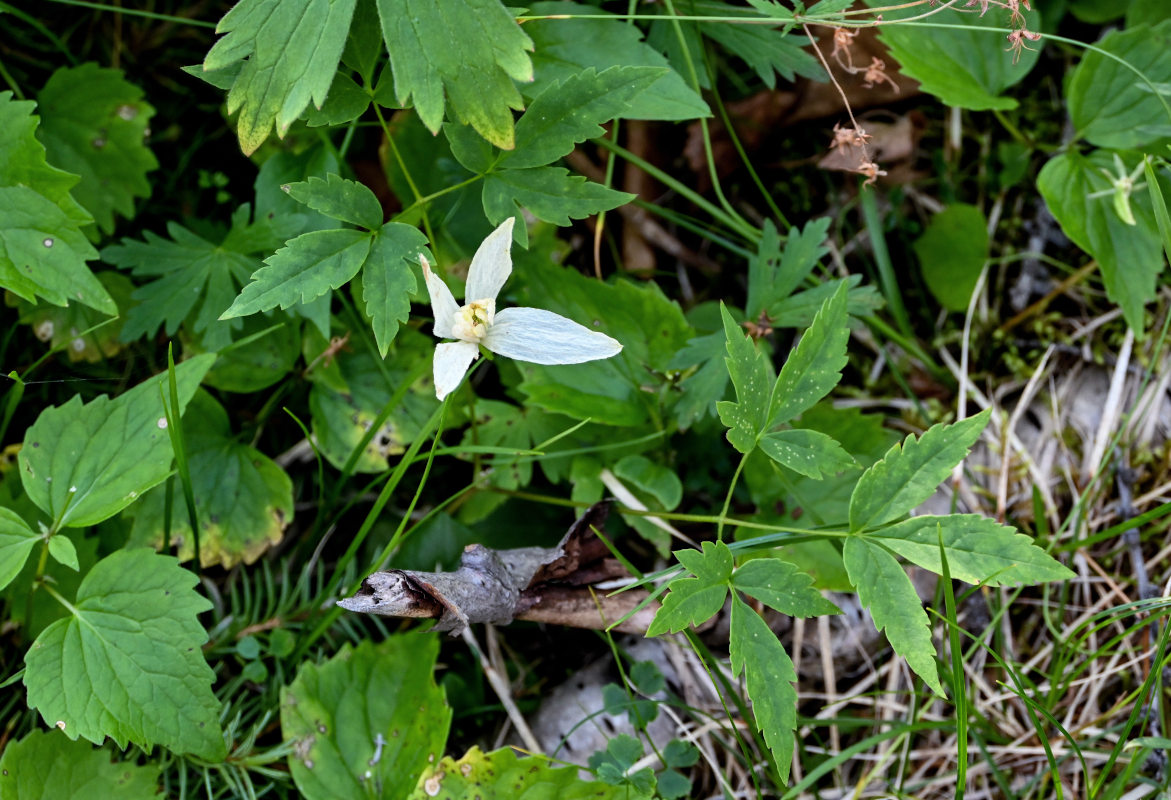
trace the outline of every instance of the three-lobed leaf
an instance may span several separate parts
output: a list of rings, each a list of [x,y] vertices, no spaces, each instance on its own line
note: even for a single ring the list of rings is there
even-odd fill
[[[870,611],[877,629],[885,632],[888,640],[894,649],[937,695],[943,696],[935,658],[936,653],[932,639],[929,621],[913,585],[903,568],[892,554],[881,546],[859,536],[848,537],[843,548],[843,560],[850,580],[858,594],[860,602]]]
[[[113,400],[104,395],[84,405],[77,396],[61,406],[45,409],[28,429],[18,459],[23,487],[33,502],[61,527],[78,527],[96,524],[116,514],[167,477],[171,469],[172,447],[166,424],[160,387],[168,376],[164,373],[147,380]],[[181,413],[215,359],[215,355],[206,354],[184,361],[175,368]]]
[[[937,424],[917,438],[911,433],[902,443],[896,443],[883,458],[871,466],[859,479],[850,498],[849,515],[849,528],[851,532],[874,528],[901,517],[926,500],[964,457],[986,426],[992,410],[987,410],[951,425]]]
[[[648,637],[667,632],[676,632],[690,626],[698,625],[715,615],[722,607],[728,591],[728,583],[733,571],[733,558],[728,546],[720,542],[705,541],[702,545],[702,551],[690,550],[675,551],[675,556],[683,566],[696,577],[675,578],[669,585],[670,590],[647,632]]]
[[[66,617],[53,623],[39,635],[25,656],[25,682],[29,705],[39,711],[47,725],[60,727],[72,740],[81,737],[99,744],[108,736],[123,749],[129,741],[146,748],[159,744],[176,753],[189,753],[210,761],[221,761],[227,753],[219,724],[220,705],[210,687],[215,676],[204,659],[201,647],[208,637],[197,616],[212,604],[193,590],[198,576],[180,567],[176,559],[146,549],[119,550],[97,563],[84,578]]]
[[[794,617],[807,617],[841,613],[837,606],[825,599],[813,585],[813,577],[795,565],[775,558],[754,558],[741,565],[733,574],[731,580],[732,586],[779,612]]]

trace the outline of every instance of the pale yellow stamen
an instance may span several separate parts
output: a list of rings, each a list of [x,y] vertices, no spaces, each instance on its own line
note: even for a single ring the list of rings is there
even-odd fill
[[[452,326],[452,332],[454,337],[463,341],[478,342],[482,340],[494,318],[495,299],[481,299],[466,304],[457,311]]]

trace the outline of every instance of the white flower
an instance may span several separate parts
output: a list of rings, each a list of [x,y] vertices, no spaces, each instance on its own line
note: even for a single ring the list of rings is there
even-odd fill
[[[442,399],[456,388],[483,345],[491,352],[514,359],[545,365],[571,364],[612,357],[621,351],[623,345],[609,337],[547,310],[519,307],[496,311],[496,298],[512,270],[510,250],[514,218],[509,218],[484,240],[474,256],[468,272],[464,306],[459,306],[442,279],[433,273],[425,257],[421,261],[435,320],[434,335],[460,341],[437,344],[434,361],[434,379],[437,398]]]

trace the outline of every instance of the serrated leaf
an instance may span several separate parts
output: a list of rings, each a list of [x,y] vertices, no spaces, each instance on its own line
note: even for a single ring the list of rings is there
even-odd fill
[[[558,167],[539,167],[522,170],[506,170],[490,173],[484,180],[482,199],[484,209],[489,221],[495,224],[519,213],[518,206],[526,208],[539,219],[561,226],[569,226],[571,219],[581,219],[599,212],[613,209],[634,199],[635,195],[614,190],[570,173],[566,169]]]
[[[227,569],[241,562],[251,564],[270,546],[279,542],[293,515],[293,492],[291,479],[276,463],[255,449],[233,438],[226,412],[208,393],[201,391],[194,396],[183,418],[184,438],[200,530],[200,555],[203,568],[218,564]],[[165,511],[165,486],[157,486],[127,512],[134,518],[127,546],[163,547],[167,526]],[[172,507],[169,541],[183,562],[193,557],[194,549],[187,510],[183,503],[175,502]]]
[[[1070,78],[1067,93],[1070,118],[1079,136],[1099,147],[1121,149],[1144,147],[1171,139],[1171,116],[1167,112],[1168,96],[1154,93],[1136,74],[1136,70],[1156,85],[1171,82],[1171,19],[1152,27],[1146,26],[1108,33],[1095,45],[1106,53],[1087,51]]]
[[[804,429],[791,429],[764,434],[758,441],[759,448],[774,461],[799,473],[815,479],[831,476],[856,465],[854,460],[834,439],[820,432]]]
[[[417,775],[441,757],[453,713],[433,678],[439,638],[434,634],[414,633],[388,637],[377,645],[367,640],[352,649],[348,644],[323,664],[304,663],[294,680],[280,691],[281,730],[284,740],[297,743],[288,760],[291,776],[306,800],[335,800],[339,798],[366,798],[371,787],[378,787],[380,798],[404,798],[415,788]]]
[[[29,555],[42,537],[32,530],[19,514],[10,509],[0,506],[0,589],[5,587],[20,573]]]
[[[366,312],[371,319],[376,342],[380,356],[385,357],[391,342],[397,333],[400,323],[406,321],[410,312],[410,297],[416,290],[416,279],[407,260],[416,256],[427,246],[427,239],[419,230],[407,225],[392,222],[384,225],[378,230],[363,268],[362,277],[362,290]]]
[[[246,59],[228,94],[227,107],[229,115],[239,112],[237,128],[240,145],[245,154],[251,154],[265,141],[274,126],[282,138],[311,101],[319,108],[324,104],[345,45],[356,0],[241,0],[218,22],[217,33],[226,34],[212,47],[203,63],[204,70],[214,72]]]
[[[228,309],[220,315],[220,319],[228,319],[271,310],[277,307],[285,309],[298,304],[306,304],[348,282],[360,269],[370,250],[373,239],[367,232],[347,229],[333,229],[307,233],[287,242],[285,246],[264,261],[266,265],[253,274],[252,279]]]
[[[100,800],[117,797],[123,800],[155,800],[158,796],[159,766],[153,762],[139,767],[132,760],[111,762],[109,750],[96,748],[84,742],[70,741],[58,731],[34,730],[21,740],[8,742],[0,759],[0,796],[14,800],[56,800],[85,797]]]
[[[903,568],[889,551],[858,536],[852,536],[846,539],[843,551],[844,564],[863,606],[869,609],[877,629],[884,632],[893,648],[938,696],[944,696],[939,680],[929,621],[913,585]]]
[[[534,98],[555,81],[563,81],[591,66],[600,71],[615,66],[670,67],[663,55],[643,41],[641,31],[620,18],[597,19],[603,12],[596,7],[567,2],[539,2],[531,4],[530,13],[535,16],[558,15],[595,17],[574,19],[569,25],[562,19],[531,20],[524,26],[537,47],[533,57],[534,81],[522,87],[526,97]],[[652,120],[682,120],[711,116],[711,111],[700,95],[686,83],[677,71],[671,69],[640,95],[638,103],[626,113],[625,118]]]
[[[816,266],[821,257],[829,251],[824,245],[830,220],[828,216],[806,222],[804,229],[790,228],[782,251],[779,234],[772,220],[766,220],[762,228],[762,235],[755,254],[749,261],[747,301],[745,314],[748,319],[756,320],[763,312],[771,312],[772,307],[792,294]]]
[[[1112,183],[1100,170],[1114,171],[1113,152],[1096,151],[1086,156],[1072,150],[1049,160],[1038,175],[1037,186],[1050,210],[1067,236],[1098,262],[1109,299],[1120,306],[1129,326],[1141,336],[1144,329],[1144,305],[1155,297],[1158,278],[1164,267],[1162,248],[1150,194],[1147,190],[1137,191],[1130,196],[1130,205],[1136,224],[1128,225],[1119,216],[1111,203]],[[1136,154],[1121,153],[1124,167],[1129,173],[1137,164]],[[1166,192],[1168,185],[1165,170],[1160,170],[1160,187]]]
[[[941,534],[951,577],[970,583],[992,586],[1027,584],[1072,579],[1074,574],[1040,548],[1034,545],[1029,537],[982,515],[956,515],[943,516],[918,516],[865,535],[917,565],[941,575],[942,567],[939,550],[939,538]]]
[[[667,632],[677,632],[687,627],[697,625],[712,617],[722,608],[727,595],[727,583],[732,573],[733,563],[731,551],[721,542],[704,541],[701,551],[683,549],[674,553],[683,566],[697,577],[691,578],[676,578],[669,583],[670,590],[647,632],[648,637]]]
[[[703,35],[719,43],[726,52],[743,60],[770,89],[776,88],[778,74],[787,81],[793,81],[798,75],[819,80],[825,73],[815,57],[801,48],[808,46],[808,39],[802,35],[790,34],[775,26],[750,23],[703,25],[697,28]],[[718,17],[731,20],[739,18],[759,22],[760,16],[749,9],[724,3],[685,0],[676,5],[678,15]],[[785,19],[793,19],[791,10],[777,8]]]
[[[307,127],[337,126],[352,122],[360,117],[370,105],[372,95],[360,86],[350,77],[347,70],[342,70],[335,75],[326,100],[320,109],[310,108],[306,116]],[[358,29],[356,23],[350,31]]]
[[[744,334],[724,305],[720,303],[727,353],[725,362],[737,396],[737,402],[725,401],[717,403],[717,410],[722,423],[729,428],[727,435],[728,440],[739,452],[747,454],[755,448],[760,434],[766,427],[768,412],[769,396],[773,382],[771,366],[764,354],[757,350],[752,339]]]
[[[212,762],[223,760],[226,750],[219,724],[220,705],[210,687],[214,677],[200,650],[208,635],[196,617],[212,605],[193,590],[198,576],[180,567],[176,559],[145,549],[119,550],[96,564],[82,582],[68,616],[47,627],[25,655],[28,702],[50,726],[58,725],[71,740],[80,737],[99,744],[108,735],[122,749],[131,741],[147,749],[159,743],[177,754],[189,753]]]
[[[523,109],[523,101],[513,81],[532,81],[532,66],[528,52],[534,48],[531,40],[499,0],[446,0],[441,4],[430,2],[410,2],[404,6],[401,0],[378,0],[378,11],[394,74],[395,96],[404,107],[413,99],[417,114],[432,133],[438,133],[444,117],[444,93],[456,117],[501,149],[513,149],[514,137],[512,110]]]
[[[582,781],[577,766],[555,766],[543,756],[520,757],[511,747],[485,753],[473,746],[458,760],[447,756],[424,770],[408,800],[492,800],[496,798],[513,798],[527,800],[650,800],[651,794],[641,792],[628,784],[613,786],[595,781]]]
[[[733,593],[729,636],[730,658],[733,677],[743,676],[757,726],[773,754],[781,780],[787,783],[794,752],[794,731],[796,727],[797,695],[794,687],[797,677],[791,660],[777,637],[759,615]]]
[[[700,367],[681,382],[683,396],[676,405],[675,414],[680,430],[685,429],[708,415],[715,415],[716,403],[724,396],[729,379],[727,367],[723,360],[726,338],[723,330],[690,339],[685,346],[678,351],[667,367],[671,370],[684,370],[694,366]]]
[[[356,181],[348,180],[331,173],[324,178],[310,177],[306,181],[287,184],[282,187],[292,198],[328,217],[374,231],[382,225],[383,217],[382,207],[374,193],[365,185]]]
[[[773,558],[753,558],[737,568],[731,577],[732,586],[779,612],[794,617],[808,617],[841,613],[837,606],[825,599],[813,585],[813,578],[795,565]]]
[[[159,166],[145,142],[149,123],[156,110],[143,100],[143,90],[124,79],[121,70],[102,68],[90,61],[75,67],[57,69],[38,95],[38,112],[41,118],[39,135],[51,163],[82,177],[71,193],[90,213],[101,230],[107,234],[114,231],[115,213],[130,219],[135,215],[134,199],[149,197],[151,187],[145,175]]]
[[[171,469],[172,445],[166,427],[160,384],[168,379],[165,372],[147,380],[111,401],[105,394],[84,405],[77,395],[62,406],[46,408],[27,431],[18,459],[22,482],[30,499],[61,527],[79,527],[96,524],[116,514],[167,477]],[[180,400],[180,415],[216,356],[205,355],[186,360],[175,368]]]
[[[191,331],[202,337],[204,348],[217,351],[231,343],[233,330],[242,327],[240,320],[220,321],[219,316],[232,303],[238,287],[245,284],[258,267],[258,260],[221,244],[216,245],[172,221],[167,227],[170,240],[148,231],[143,234],[145,241],[123,239],[121,243],[102,249],[102,260],[124,269],[130,269],[135,276],[157,278],[135,290],[132,296],[138,303],[129,309],[122,334],[125,341],[154,336],[162,325],[168,337],[173,337],[185,320],[191,319]]]
[[[848,285],[843,280],[832,296],[826,300],[796,347],[788,357],[779,374],[770,396],[767,428],[790,421],[825,397],[841,379],[841,371],[847,362],[846,350],[849,337],[847,306]]]
[[[897,443],[859,478],[850,499],[849,526],[851,532],[877,527],[900,517],[927,499],[965,456],[986,426],[992,410],[987,410],[951,425],[937,424],[917,438],[910,433],[901,444]]]
[[[598,72],[591,68],[551,84],[531,102],[516,126],[516,148],[502,155],[498,166],[513,169],[543,166],[569,154],[577,143],[603,135],[602,123],[623,115],[631,106],[634,99],[667,72],[666,68],[633,67],[614,67]]]

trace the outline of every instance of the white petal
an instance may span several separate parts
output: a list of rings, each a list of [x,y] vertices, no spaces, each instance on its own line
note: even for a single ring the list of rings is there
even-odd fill
[[[510,252],[514,222],[514,218],[510,217],[482,242],[474,256],[469,268],[465,296],[465,303],[481,300],[496,299],[502,287],[511,273],[512,263]]]
[[[422,266],[435,320],[434,335],[440,338],[453,338],[452,328],[459,307],[451,292],[441,278],[432,272],[426,257],[420,255],[420,262]]]
[[[460,341],[438,344],[435,351],[433,366],[434,380],[437,398],[441,400],[457,388],[470,365],[478,355],[478,346],[473,343]]]
[[[492,352],[514,359],[548,365],[578,363],[611,357],[620,352],[623,346],[611,337],[591,330],[562,316],[546,310],[520,307],[505,309],[497,313],[482,342]]]

